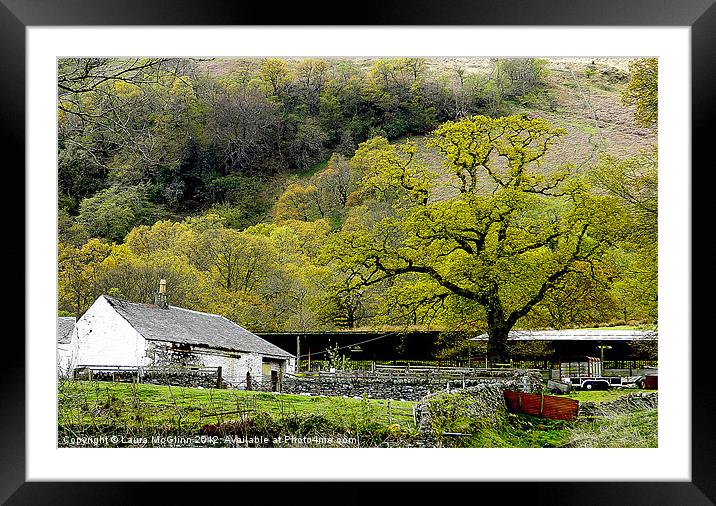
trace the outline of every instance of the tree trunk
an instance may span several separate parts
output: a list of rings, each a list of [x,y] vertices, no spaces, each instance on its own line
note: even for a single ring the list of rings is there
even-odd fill
[[[491,365],[497,363],[506,363],[509,358],[507,352],[506,343],[510,327],[506,322],[505,314],[503,308],[496,295],[497,289],[495,286],[493,289],[495,293],[492,299],[492,304],[487,307],[488,341],[488,361]]]
[[[488,329],[488,334],[489,338],[488,343],[488,361],[492,366],[496,363],[507,363],[509,359],[506,346],[506,343],[509,331],[505,326],[501,326]]]
[[[349,329],[353,329],[355,325],[355,311],[353,308],[349,307],[347,309],[346,320],[347,328]]]

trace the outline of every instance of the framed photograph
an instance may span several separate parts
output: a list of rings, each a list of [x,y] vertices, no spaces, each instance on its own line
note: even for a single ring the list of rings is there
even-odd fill
[[[697,332],[692,315],[707,312],[705,298],[692,297],[692,231],[705,214],[692,207],[692,160],[704,159],[713,104],[716,9],[709,1],[600,3],[459,3],[446,6],[395,2],[358,9],[349,23],[317,22],[299,6],[276,13],[266,6],[192,2],[124,4],[1,0],[0,23],[5,69],[2,96],[8,145],[25,154],[26,268],[25,347],[16,340],[3,392],[2,498],[11,504],[117,502],[141,492],[139,482],[238,482],[260,488],[260,482],[324,482],[326,493],[364,492],[365,482],[410,482],[417,500],[427,482],[470,482],[498,492],[506,487],[550,503],[607,504],[715,504],[712,394],[709,387],[710,340]],[[285,493],[310,493],[310,484],[286,483]],[[489,432],[474,419],[494,421]],[[179,485],[172,493],[196,494]]]

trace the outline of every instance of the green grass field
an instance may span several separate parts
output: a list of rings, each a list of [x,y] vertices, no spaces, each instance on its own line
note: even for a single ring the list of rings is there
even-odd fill
[[[584,448],[658,448],[658,414],[656,409],[648,409],[596,419],[595,421],[573,427],[565,435],[564,446]]]
[[[84,437],[116,435],[129,438],[161,436],[196,436],[208,434],[234,434],[247,437],[293,435],[304,437],[355,437],[352,447],[411,446],[419,435],[413,419],[413,407],[418,403],[361,398],[307,396],[236,390],[223,390],[107,382],[61,381],[58,394],[58,445],[70,446]],[[508,414],[499,425],[480,425],[480,432],[472,441],[482,447],[652,447],[657,443],[657,410],[646,410],[585,422],[556,421],[525,415]],[[568,396],[583,402],[608,402],[633,391],[616,389],[607,391],[575,392]],[[118,446],[105,441],[104,446]],[[139,446],[154,446],[148,443]],[[213,446],[228,446],[220,443]]]
[[[123,383],[75,381],[62,381],[58,393],[58,425],[61,436],[96,434],[162,435],[197,434],[205,433],[208,426],[219,432],[232,431],[247,435],[267,434],[276,435],[285,427],[293,434],[308,435],[342,434],[361,435],[373,444],[393,435],[406,434],[416,429],[413,420],[413,402],[394,401],[360,398],[306,396],[235,390],[206,389]]]
[[[576,390],[562,396],[582,402],[607,402],[612,401],[626,395],[641,391],[641,390],[622,388],[612,388],[608,390],[596,390],[591,391],[583,390]]]
[[[136,411],[139,406],[149,408],[151,421],[162,423],[180,415],[186,423],[213,423],[229,419],[238,411],[248,411],[263,412],[275,416],[310,414],[321,415],[341,423],[351,424],[361,417],[368,417],[375,422],[406,424],[413,422],[412,407],[415,402],[333,397],[306,396],[241,390],[215,389],[205,389],[145,384],[76,381],[64,383],[60,390],[60,405],[63,406],[63,397],[69,400],[73,397],[83,399],[87,408],[82,415],[85,419],[92,416],[92,412],[105,406],[112,406],[116,411],[127,412]]]

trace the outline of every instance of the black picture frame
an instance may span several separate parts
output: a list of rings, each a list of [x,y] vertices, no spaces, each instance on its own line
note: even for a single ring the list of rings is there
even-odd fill
[[[318,4],[201,0],[126,0],[119,2],[92,0],[0,0],[0,90],[0,109],[4,145],[20,157],[13,167],[24,167],[25,131],[25,29],[32,26],[183,25],[417,25],[682,26],[691,28],[692,97],[692,166],[699,168],[699,179],[712,167],[709,142],[713,115],[716,111],[716,0],[558,0],[456,1],[445,3],[423,0],[404,1],[368,0],[350,6],[332,20],[320,19],[319,13],[341,12]],[[692,355],[691,386],[692,397],[691,482],[565,482],[473,483],[450,492],[448,497],[514,499],[535,504],[716,504],[716,449],[714,441],[716,395],[712,386],[712,336],[693,325],[691,343]],[[150,491],[161,494],[165,503],[177,498],[192,501],[210,495],[218,499],[226,493],[261,493],[262,484],[216,484],[192,487],[178,483],[69,483],[25,482],[25,352],[22,340],[8,332],[4,352],[14,359],[5,361],[0,401],[0,500],[12,504],[125,504],[147,498]],[[297,484],[281,488],[286,500],[334,498],[343,503],[372,500],[365,484],[354,483]],[[706,184],[692,185],[692,232],[710,229],[708,208],[698,212],[697,203],[708,201]],[[699,276],[698,283],[692,283],[692,315],[703,318],[713,297],[699,296],[697,288],[711,281],[711,276]],[[400,489],[400,502],[417,500],[429,491],[430,483],[413,483]],[[700,255],[709,254],[692,246],[692,272]],[[627,468],[639,462],[619,462]],[[7,316],[19,320],[18,312]],[[33,268],[25,262],[25,271]],[[24,188],[24,178],[17,182]],[[441,495],[448,489],[443,484]]]

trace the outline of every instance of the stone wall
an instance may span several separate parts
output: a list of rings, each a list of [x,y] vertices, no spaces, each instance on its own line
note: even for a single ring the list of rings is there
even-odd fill
[[[104,381],[164,385],[209,388],[217,388],[219,384],[219,370],[215,368],[194,369],[185,367],[124,367],[114,370],[108,368],[79,368],[74,370],[74,378],[80,380]]]
[[[158,368],[144,370],[141,382],[150,384],[180,386],[190,387],[217,388],[218,382],[218,374],[217,370],[209,369],[202,369],[196,370],[186,369]]]
[[[507,411],[503,393],[506,387],[498,383],[485,383],[479,385],[458,390],[451,393],[446,391],[432,394],[424,398],[415,408],[420,436],[418,446],[429,447],[442,446],[443,431],[456,432],[480,430],[480,427],[490,426],[495,427],[500,425],[507,415]],[[465,420],[471,420],[470,426],[464,426]]]
[[[538,390],[542,384],[541,374],[533,371],[523,371],[521,372],[507,372],[490,376],[473,377],[457,380],[444,380],[438,377],[406,377],[394,378],[377,376],[352,376],[339,374],[301,377],[297,376],[287,376],[283,378],[281,391],[284,393],[335,396],[360,397],[364,395],[373,398],[418,401],[428,395],[436,392],[488,385],[494,385],[500,388],[529,392]]]
[[[590,402],[580,402],[578,418],[592,418],[596,416],[607,416],[615,414],[627,413],[633,411],[647,409],[654,409],[658,408],[658,392],[639,392],[619,397],[613,401],[600,403]]]

